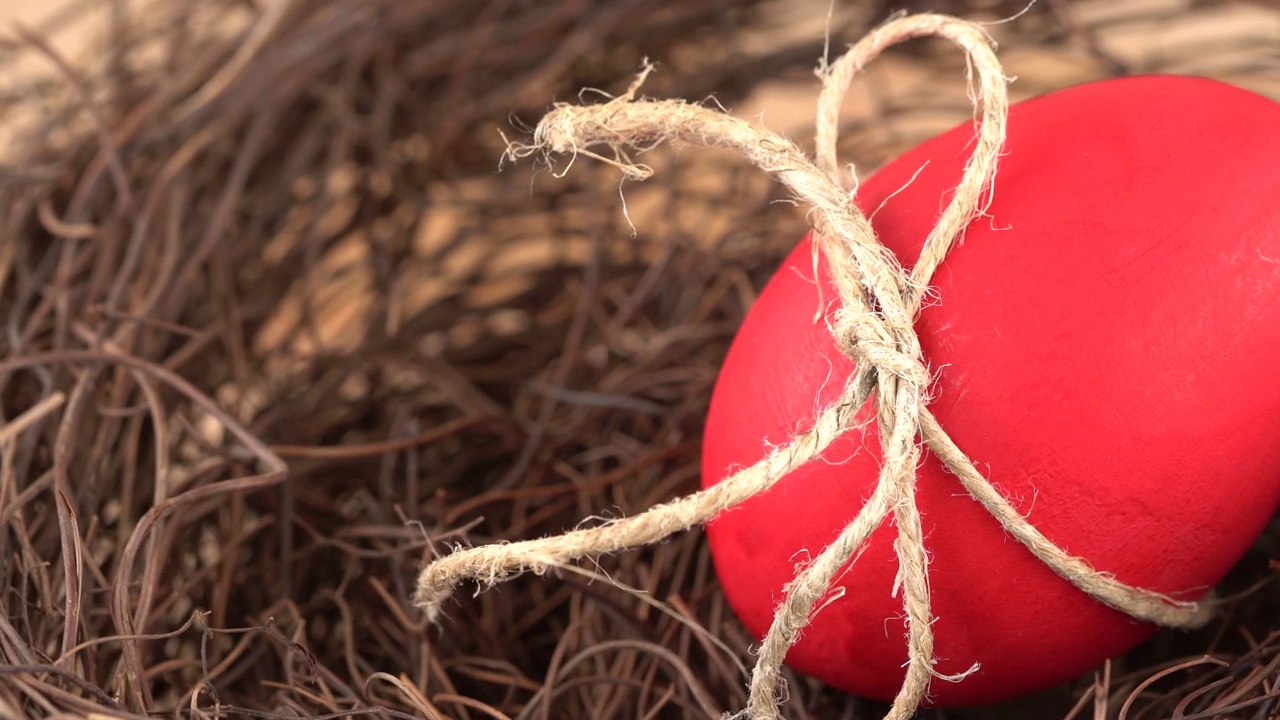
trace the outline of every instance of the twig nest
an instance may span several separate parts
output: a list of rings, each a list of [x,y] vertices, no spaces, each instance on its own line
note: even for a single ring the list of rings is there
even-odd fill
[[[1089,84],[1014,106],[990,204],[935,274],[915,327],[924,361],[934,374],[927,405],[941,426],[998,490],[1048,541],[1122,583],[1190,601],[1203,596],[1242,555],[1280,505],[1280,134],[1280,104],[1212,80],[1147,76]],[[929,702],[944,706],[994,701],[1046,687],[1080,674],[1148,637],[1157,627],[1112,609],[1069,583],[1008,533],[931,452],[925,452],[915,488],[927,553],[936,675],[972,673],[959,682],[932,682]],[[754,305],[727,358],[711,406],[705,443],[704,485],[709,487],[788,443],[843,394],[856,368],[832,337],[840,295],[832,282],[827,259],[805,241],[791,255]],[[752,632],[763,638],[798,567],[830,545],[872,496],[883,460],[877,423],[835,439],[819,460],[791,470],[777,485],[713,519],[708,531],[719,576],[732,606]],[[889,701],[900,690],[908,657],[894,522],[884,522],[823,600],[786,659],[794,668],[857,694]],[[855,200],[902,266],[912,267],[971,154],[975,128],[965,125],[919,146],[862,184]],[[827,322],[814,320],[824,302]]]

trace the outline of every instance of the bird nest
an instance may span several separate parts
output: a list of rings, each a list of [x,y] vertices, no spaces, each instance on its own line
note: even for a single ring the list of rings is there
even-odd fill
[[[497,171],[506,140],[527,130],[554,100],[575,100],[583,87],[621,93],[647,57],[658,64],[646,94],[715,101],[800,139],[811,125],[824,37],[850,43],[900,4],[767,0],[711,3],[302,0],[256,3],[153,2],[100,9],[92,36],[67,44],[71,11],[0,44],[9,73],[1,94],[0,246],[0,717],[704,717],[745,706],[752,639],[725,604],[700,532],[543,578],[526,578],[451,605],[437,626],[411,605],[415,574],[442,547],[557,534],[587,518],[631,515],[698,487],[700,437],[712,385],[731,338],[761,287],[804,231],[804,217],[781,189],[725,153],[652,151],[644,160],[659,170],[650,182],[621,186],[615,169],[585,161],[561,178],[524,165]],[[1020,5],[940,0],[908,4],[990,22],[1015,100],[1101,77],[1157,71],[1207,75],[1280,99],[1279,12],[1267,1],[1107,0]],[[1275,523],[1219,590],[1228,601],[1215,621],[1198,632],[1166,632],[1088,677],[1017,702],[921,717],[1273,718],[1280,712],[1280,608],[1274,588],[1280,535]],[[890,50],[855,86],[842,120],[841,157],[866,173],[922,140],[971,117],[962,56],[940,42],[922,41]],[[878,718],[885,708],[789,675],[788,717]]]

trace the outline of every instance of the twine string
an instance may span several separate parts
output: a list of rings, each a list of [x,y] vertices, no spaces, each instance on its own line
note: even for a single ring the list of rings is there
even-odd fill
[[[738,717],[780,720],[779,694],[784,656],[831,592],[833,581],[890,515],[898,531],[894,543],[907,626],[908,661],[904,681],[886,719],[907,720],[924,699],[935,673],[927,559],[914,491],[922,441],[1002,526],[1056,573],[1100,601],[1135,618],[1170,626],[1196,626],[1208,619],[1203,606],[1125,584],[1063,550],[1037,530],[983,477],[928,410],[928,374],[913,325],[930,278],[952,247],[962,239],[965,227],[988,207],[1008,111],[1006,83],[989,37],[976,25],[949,16],[925,14],[894,19],[871,32],[822,73],[824,88],[819,103],[816,164],[789,140],[718,111],[678,101],[636,100],[638,89],[651,68],[644,69],[627,93],[600,106],[557,105],[537,126],[531,144],[511,143],[506,154],[511,160],[538,154],[588,155],[616,165],[628,177],[643,179],[653,171],[628,159],[626,148],[646,149],[661,143],[729,148],[782,183],[811,208],[809,216],[841,302],[831,324],[833,340],[857,367],[837,401],[818,415],[813,427],[751,466],[706,489],[652,508],[635,516],[542,539],[456,550],[426,566],[419,578],[415,601],[433,620],[457,583],[473,578],[486,587],[521,572],[540,573],[580,557],[612,553],[656,541],[705,522],[715,514],[769,489],[788,473],[821,455],[838,436],[859,426],[862,407],[874,408],[883,459],[875,490],[857,516],[789,584],[761,646],[751,682],[748,706]],[[951,200],[927,238],[917,263],[908,272],[878,240],[867,218],[853,205],[842,185],[835,152],[840,105],[853,77],[887,47],[922,35],[947,38],[965,51],[970,71],[970,93],[980,117],[974,150]],[[612,158],[587,150],[594,146],[610,147]]]

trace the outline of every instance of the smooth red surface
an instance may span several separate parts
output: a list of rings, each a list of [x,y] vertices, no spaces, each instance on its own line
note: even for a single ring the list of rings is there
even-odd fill
[[[1211,80],[1147,76],[1094,83],[1014,106],[988,218],[977,220],[934,278],[939,301],[923,310],[917,325],[928,364],[937,374],[933,410],[944,427],[1004,494],[1050,539],[1127,583],[1190,597],[1202,595],[1237,561],[1280,505],[1280,104]],[[977,661],[982,670],[959,683],[934,680],[931,701],[940,706],[994,701],[1057,684],[1146,639],[1155,629],[1108,609],[1061,580],[1014,540],[930,456],[920,470],[918,495],[929,555],[939,673],[960,673]],[[766,447],[784,444],[838,394],[852,367],[813,316],[818,303],[808,241],[796,248],[753,306],[726,360],[713,398],[704,443],[704,485],[762,457]],[[878,473],[878,440],[873,423],[865,434],[847,433],[823,457],[786,477],[773,490],[715,518],[708,530],[716,566],[727,597],[749,630],[761,637],[798,562],[820,551],[860,509]],[[892,596],[895,527],[885,524],[840,583],[848,592],[821,611],[788,658],[792,667],[857,694],[887,700],[898,690],[906,655],[901,600]],[[873,219],[882,242],[911,264],[971,152],[973,128],[967,125],[921,145],[862,184],[857,203],[873,210],[895,191]],[[826,299],[835,296],[822,267]]]

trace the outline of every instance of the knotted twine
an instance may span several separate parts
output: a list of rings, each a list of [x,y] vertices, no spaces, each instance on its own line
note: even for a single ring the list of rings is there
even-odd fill
[[[717,513],[767,490],[793,470],[818,457],[841,434],[859,426],[859,410],[869,403],[874,408],[883,459],[876,487],[861,511],[827,547],[790,581],[761,646],[751,680],[748,706],[738,717],[779,720],[780,674],[785,655],[831,590],[833,579],[891,513],[898,532],[893,546],[900,565],[896,585],[901,590],[907,622],[908,661],[904,680],[886,720],[907,720],[923,700],[932,677],[956,680],[935,673],[927,561],[914,489],[921,451],[918,437],[1012,536],[1064,579],[1109,606],[1142,620],[1166,626],[1195,627],[1209,618],[1205,607],[1125,584],[1064,551],[1033,527],[977,470],[927,408],[930,378],[913,325],[932,275],[972,220],[983,215],[989,204],[1008,114],[1007,84],[989,36],[975,24],[945,15],[923,14],[894,19],[872,31],[833,64],[818,69],[824,83],[818,106],[816,164],[789,140],[726,113],[679,101],[636,100],[637,90],[651,68],[645,68],[626,94],[598,106],[557,105],[537,126],[531,144],[510,144],[507,155],[513,159],[536,154],[585,154],[618,166],[627,178],[646,179],[653,171],[628,159],[626,148],[647,149],[663,142],[730,149],[773,176],[810,207],[809,218],[841,301],[830,328],[837,346],[857,367],[838,400],[819,415],[813,427],[760,461],[713,486],[631,517],[549,538],[456,550],[424,568],[414,600],[433,620],[457,583],[473,578],[487,587],[524,571],[539,573],[585,556],[612,553],[657,541],[705,522]],[[980,116],[974,150],[953,196],[924,243],[919,260],[909,272],[902,268],[843,189],[835,151],[839,109],[853,77],[890,45],[925,35],[947,38],[967,53],[970,98]],[[613,159],[585,149],[598,144],[611,148]]]

